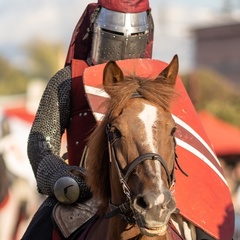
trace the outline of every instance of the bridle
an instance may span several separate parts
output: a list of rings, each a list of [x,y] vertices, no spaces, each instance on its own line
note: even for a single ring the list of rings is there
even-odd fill
[[[131,190],[127,183],[129,177],[138,164],[142,163],[146,160],[159,161],[165,172],[167,176],[167,178],[169,189],[173,191],[175,182],[174,172],[175,165],[172,171],[170,173],[165,162],[160,154],[154,153],[146,153],[139,156],[133,161],[131,163],[128,167],[125,173],[121,170],[117,156],[115,147],[114,143],[116,142],[116,137],[111,130],[111,123],[109,122],[106,126],[106,132],[108,140],[109,158],[111,163],[115,164],[122,189],[126,197],[126,202],[118,206],[115,205],[110,202],[109,205],[109,212],[105,216],[106,218],[110,218],[114,216],[119,215],[126,220],[129,224],[134,225],[138,217],[138,213],[134,210],[132,202],[131,194]],[[174,160],[174,166],[175,162]]]
[[[137,222],[139,223],[138,218],[139,220],[139,214],[135,210],[132,203],[131,190],[127,183],[129,177],[135,168],[141,163],[147,160],[159,161],[165,172],[167,176],[167,178],[169,189],[172,193],[174,191],[175,181],[174,171],[175,167],[175,163],[180,171],[186,176],[188,176],[180,166],[177,159],[178,159],[176,152],[176,141],[173,137],[174,145],[175,157],[172,171],[170,173],[167,167],[166,163],[160,154],[156,153],[145,153],[139,156],[133,161],[131,163],[128,167],[125,174],[123,172],[120,167],[118,158],[117,157],[116,151],[114,143],[116,142],[116,135],[111,130],[112,127],[109,116],[111,114],[107,114],[109,119],[106,127],[106,131],[108,142],[109,158],[111,163],[115,164],[117,170],[120,183],[122,187],[123,192],[127,198],[126,202],[121,204],[117,206],[109,202],[109,211],[106,213],[105,218],[110,218],[118,215],[127,221],[127,223],[133,225]],[[137,91],[132,94],[131,98],[142,98],[142,95]]]

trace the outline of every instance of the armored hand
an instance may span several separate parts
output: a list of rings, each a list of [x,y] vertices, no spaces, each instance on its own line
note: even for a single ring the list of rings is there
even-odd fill
[[[79,185],[78,184],[73,178],[69,177],[63,177],[58,180],[57,181],[54,186],[54,192],[55,196],[59,202],[66,204],[71,204],[77,201],[79,197],[80,193]]]

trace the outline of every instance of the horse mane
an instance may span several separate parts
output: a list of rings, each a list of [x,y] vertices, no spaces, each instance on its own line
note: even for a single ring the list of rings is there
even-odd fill
[[[165,83],[164,84],[160,81],[155,81],[143,78],[133,75],[126,77],[124,81],[120,83],[116,83],[111,86],[105,86],[105,91],[111,94],[111,98],[106,100],[107,108],[108,109],[104,118],[98,127],[97,126],[91,135],[88,140],[87,177],[87,183],[94,195],[100,199],[102,203],[108,204],[108,200],[111,196],[109,174],[109,163],[108,144],[106,132],[106,125],[113,117],[118,115],[126,105],[127,102],[131,97],[133,93],[138,92],[143,98],[169,112],[170,105],[170,101],[175,94],[173,86]],[[162,76],[158,76],[158,80],[161,80]]]

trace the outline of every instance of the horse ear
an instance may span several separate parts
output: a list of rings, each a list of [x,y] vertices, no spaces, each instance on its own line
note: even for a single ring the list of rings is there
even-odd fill
[[[174,56],[170,63],[159,75],[156,80],[158,81],[159,80],[164,83],[174,86],[176,82],[176,80],[178,73],[179,63],[178,59],[178,55],[174,55]]]
[[[109,86],[114,84],[115,83],[123,82],[124,80],[124,76],[122,71],[116,63],[115,61],[109,61],[106,65],[103,72],[103,85],[105,86]]]

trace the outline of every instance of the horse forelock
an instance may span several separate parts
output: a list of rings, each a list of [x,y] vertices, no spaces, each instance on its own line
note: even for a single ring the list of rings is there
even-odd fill
[[[123,82],[114,84],[115,85],[105,87],[106,92],[110,92],[111,98],[109,101],[109,107],[112,111],[117,110],[119,111],[124,108],[127,102],[135,92],[138,92],[143,98],[167,111],[169,111],[171,100],[176,93],[171,85],[165,84],[159,81],[155,81],[151,79],[142,78],[138,76],[133,75],[131,76],[127,76]],[[159,78],[163,78],[160,75]]]

